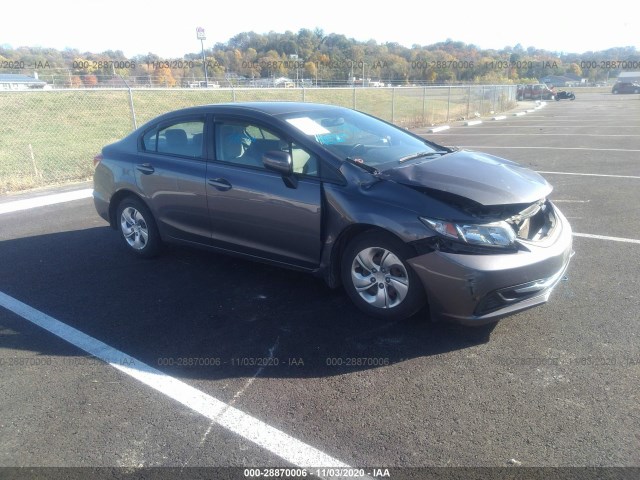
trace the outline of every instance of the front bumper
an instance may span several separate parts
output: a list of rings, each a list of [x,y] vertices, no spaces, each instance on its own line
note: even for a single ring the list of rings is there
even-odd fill
[[[555,208],[556,217],[559,221],[551,237],[540,243],[522,242],[523,249],[516,253],[479,255],[450,253],[435,251],[409,259],[408,262],[422,281],[429,300],[431,316],[436,320],[447,320],[469,325],[479,325],[494,322],[506,316],[546,302],[556,284],[563,278],[573,254],[571,228],[565,217]]]

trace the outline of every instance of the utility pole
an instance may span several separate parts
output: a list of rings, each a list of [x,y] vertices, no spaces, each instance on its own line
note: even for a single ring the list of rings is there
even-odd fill
[[[206,59],[204,49],[204,43],[203,45],[204,40],[206,40],[205,32],[204,28],[198,26],[196,30],[197,34],[197,38],[201,41],[201,45],[203,64],[204,71],[205,77],[205,88],[208,88],[208,75],[207,70]]]

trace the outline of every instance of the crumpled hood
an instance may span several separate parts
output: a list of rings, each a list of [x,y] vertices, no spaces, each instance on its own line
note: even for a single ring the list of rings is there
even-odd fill
[[[447,192],[470,199],[483,205],[497,205],[531,203],[547,196],[552,190],[551,185],[541,176],[535,172],[516,163],[484,153],[462,150],[438,157],[430,158],[385,170],[380,173],[380,177],[410,186],[423,187]]]

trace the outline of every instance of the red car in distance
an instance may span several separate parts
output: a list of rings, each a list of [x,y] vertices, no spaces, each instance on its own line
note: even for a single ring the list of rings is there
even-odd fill
[[[546,84],[528,84],[526,85],[518,85],[517,90],[517,100],[553,100],[555,97],[555,92],[549,88]]]

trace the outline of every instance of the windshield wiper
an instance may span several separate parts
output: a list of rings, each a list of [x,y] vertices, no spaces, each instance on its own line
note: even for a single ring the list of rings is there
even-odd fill
[[[357,161],[350,157],[345,157],[345,161],[353,165],[357,166],[370,173],[376,175],[380,173],[379,170],[360,161]]]
[[[411,160],[423,157],[435,155],[443,155],[449,153],[451,153],[447,151],[425,151],[421,152],[417,152],[406,156],[401,158],[398,160],[400,163]]]

